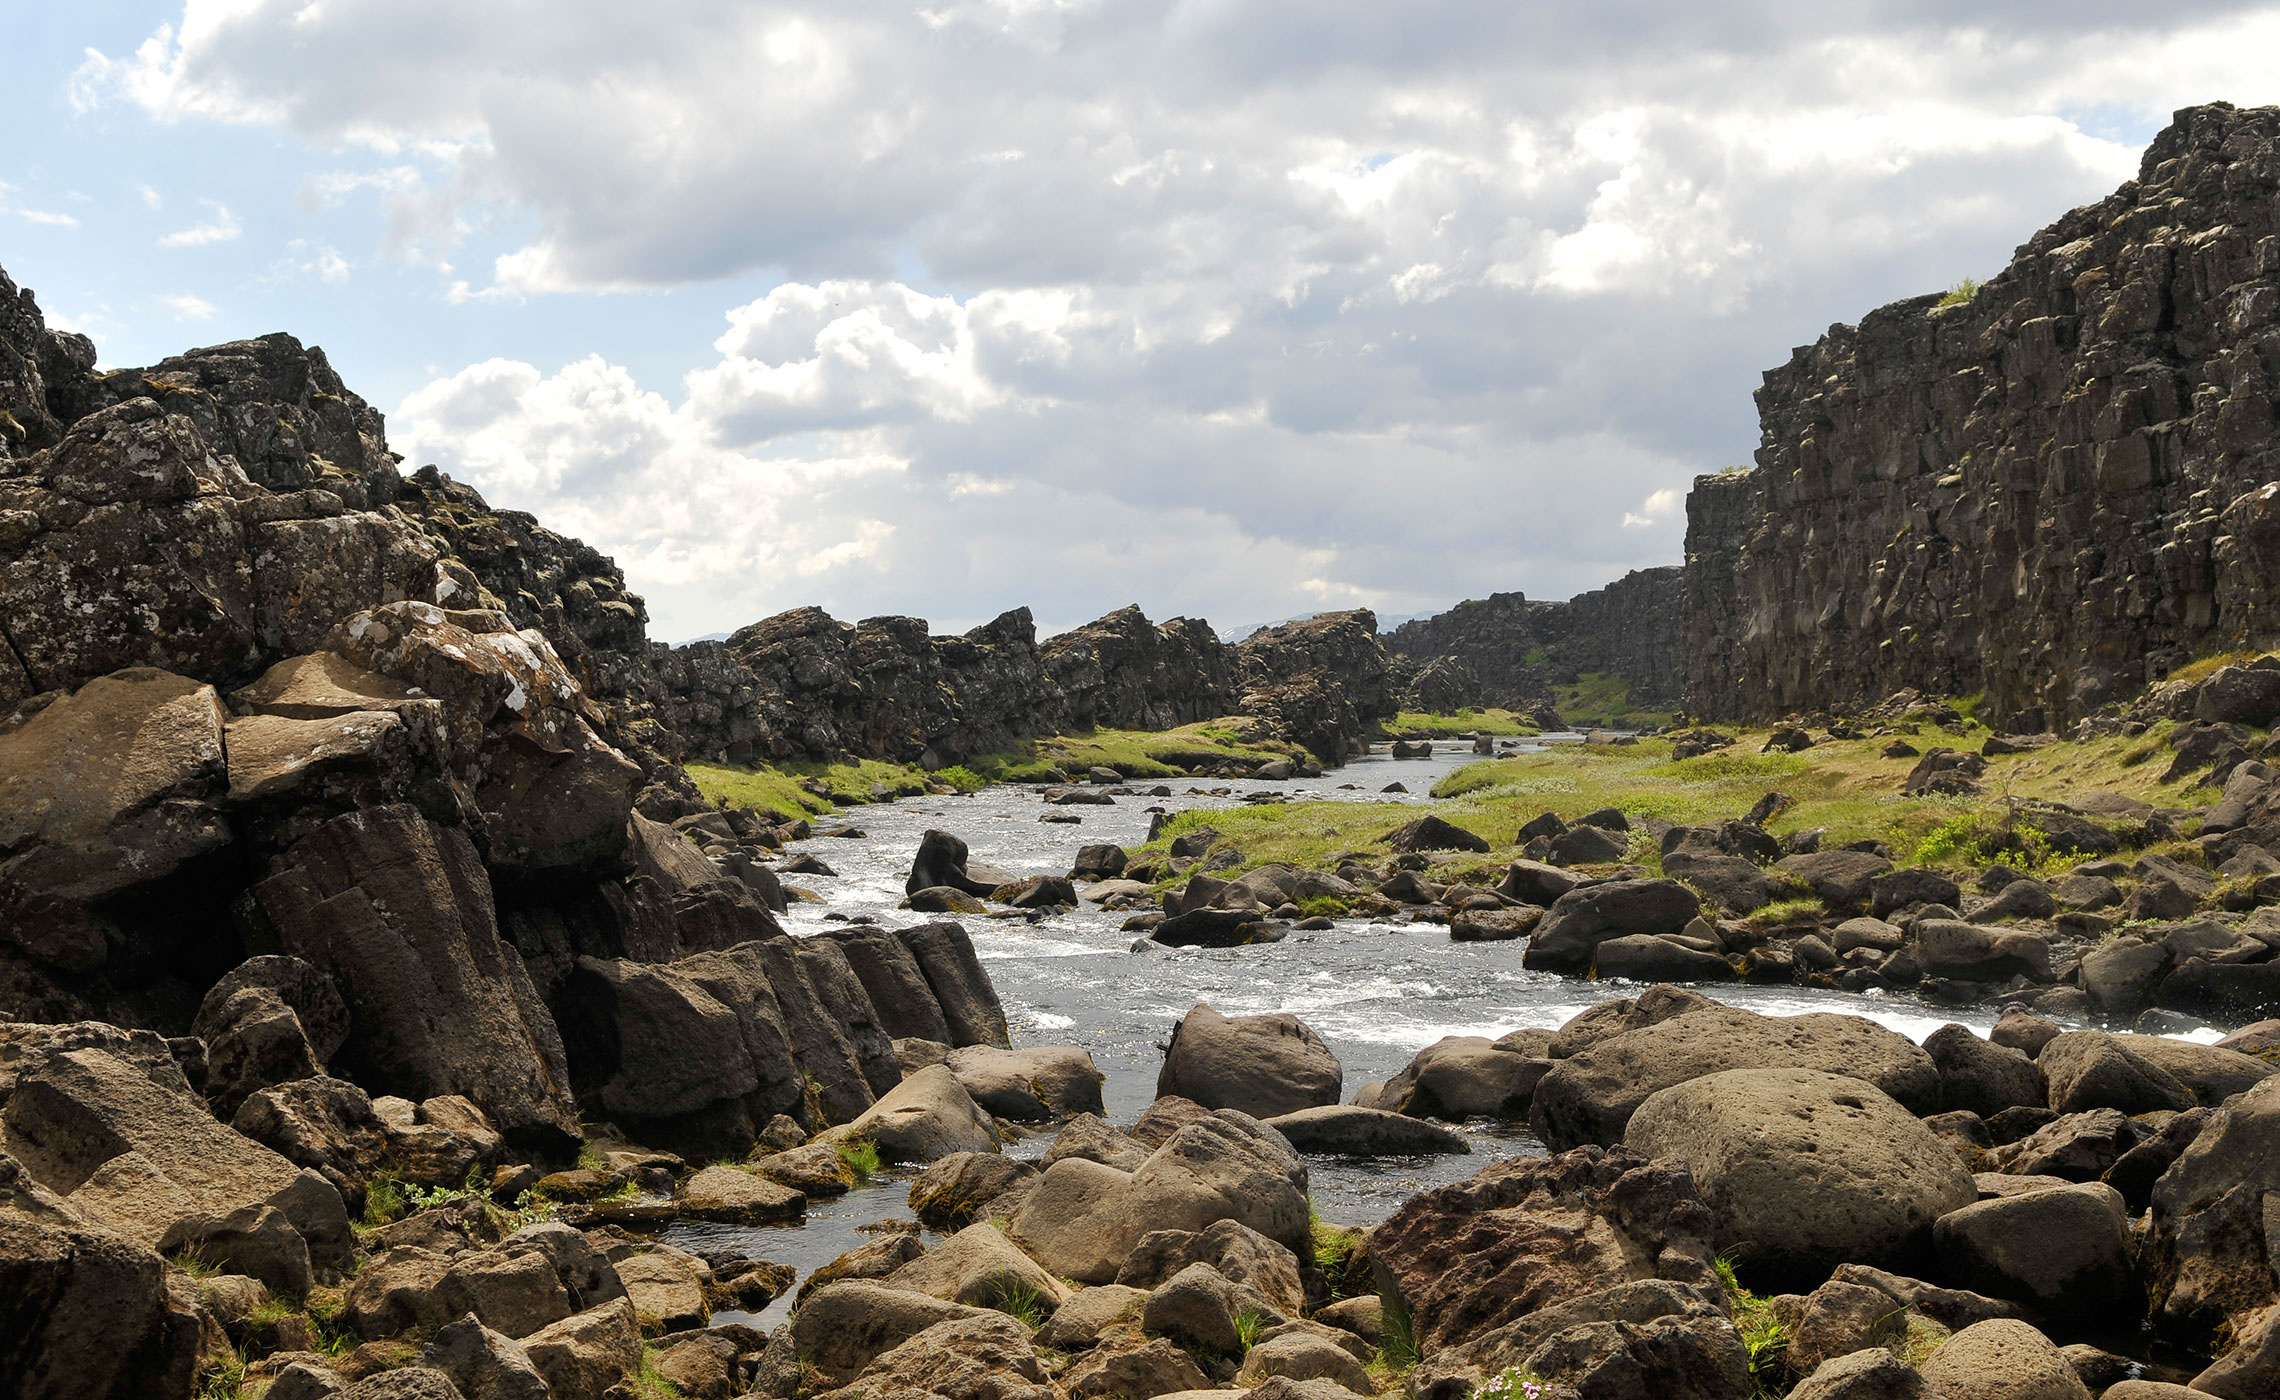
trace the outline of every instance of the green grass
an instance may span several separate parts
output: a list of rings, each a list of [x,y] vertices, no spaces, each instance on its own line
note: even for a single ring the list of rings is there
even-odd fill
[[[1942,307],[1967,305],[1973,302],[1983,285],[1977,278],[1965,277],[1947,291],[1938,304]]]
[[[879,1151],[875,1143],[865,1140],[857,1140],[852,1142],[839,1144],[837,1151],[842,1160],[860,1181],[868,1181],[879,1174],[883,1168]]]
[[[1556,745],[1544,751],[1476,761],[1455,770],[1434,787],[1432,813],[1487,840],[1489,855],[1437,857],[1433,880],[1498,875],[1488,869],[1512,859],[1517,828],[1548,809],[1570,820],[1600,807],[1614,807],[1638,822],[1655,818],[1692,825],[1739,817],[1770,791],[1794,800],[1767,825],[1774,836],[1819,828],[1824,850],[1860,841],[1883,841],[1903,864],[1978,865],[1997,858],[2024,869],[2055,870],[2080,858],[2052,854],[2028,814],[2015,813],[2006,799],[2072,802],[2094,791],[2111,791],[2166,807],[2192,808],[2216,800],[2217,789],[2159,782],[2169,758],[2166,724],[2140,737],[2057,742],[2029,753],[1989,757],[1978,797],[1907,797],[1899,791],[1916,760],[1881,756],[1891,736],[1825,741],[1799,753],[1761,752],[1769,730],[1721,726],[1737,743],[1691,759],[1673,760],[1669,738],[1651,737],[1629,745]],[[1173,838],[1206,826],[1222,834],[1213,851],[1232,849],[1242,858],[1214,875],[1230,879],[1270,862],[1328,870],[1345,851],[1371,862],[1386,857],[1385,835],[1419,813],[1411,807],[1364,801],[1321,801],[1182,813],[1139,856],[1162,856]],[[1955,734],[1921,722],[1899,726],[1920,750],[1940,746],[1977,751],[1990,731],[1967,723]],[[1757,922],[1820,912],[1816,905],[1781,905],[1759,912]],[[1644,838],[1634,840],[1629,859],[1659,871],[1659,852]]]
[[[1240,1346],[1246,1354],[1256,1344],[1259,1337],[1268,1327],[1268,1317],[1257,1309],[1247,1308],[1238,1313],[1235,1319],[1236,1334]]]
[[[1787,1328],[1768,1302],[1740,1284],[1729,1256],[1722,1254],[1715,1261],[1716,1271],[1726,1292],[1736,1328],[1740,1332],[1748,1354],[1751,1374],[1759,1400],[1773,1400],[1786,1392],[1787,1350],[1791,1339]]]
[[[1379,1359],[1390,1373],[1397,1375],[1405,1374],[1414,1367],[1420,1356],[1413,1320],[1407,1307],[1397,1292],[1389,1290],[1381,1294],[1382,1314]]]
[[[1047,1316],[1042,1297],[1036,1290],[1017,1284],[1009,1284],[1000,1290],[994,1308],[1021,1323],[1024,1327],[1033,1332],[1043,1324]]]
[[[853,764],[792,761],[750,768],[698,762],[683,765],[704,796],[717,805],[770,811],[787,820],[826,815],[869,800],[873,785],[882,785],[899,797],[925,795],[939,785],[970,793],[996,782],[1039,781],[1056,771],[1073,777],[1094,766],[1112,768],[1129,779],[1177,777],[1190,767],[1234,759],[1247,765],[1278,759],[1304,760],[1306,753],[1295,744],[1248,739],[1249,720],[1230,719],[1200,723],[1162,732],[1106,730],[1022,742],[1013,752],[968,757],[965,762],[930,773],[919,767],[868,759]],[[809,781],[823,786],[830,796],[811,791]]]
[[[1649,710],[1631,705],[1627,680],[1613,673],[1583,672],[1575,683],[1553,687],[1554,704],[1561,717],[1572,727],[1640,729],[1664,726],[1672,722],[1673,712]]]
[[[634,1393],[643,1400],[672,1400],[685,1394],[655,1368],[655,1349],[646,1342],[642,1346],[641,1364],[632,1379]]]
[[[1402,711],[1380,725],[1386,736],[1406,738],[1454,738],[1480,733],[1503,737],[1533,737],[1543,732],[1524,717],[1508,710],[1464,708],[1450,714]]]

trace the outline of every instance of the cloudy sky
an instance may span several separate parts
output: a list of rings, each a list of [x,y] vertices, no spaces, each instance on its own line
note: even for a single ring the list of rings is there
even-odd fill
[[[324,346],[351,385],[389,414],[393,445],[612,553],[651,605],[654,635],[680,640],[810,602],[847,617],[900,611],[958,629],[1025,602],[1050,632],[1131,602],[1229,625],[1348,605],[1407,615],[1504,588],[1556,598],[1679,556],[1689,478],[1750,458],[1757,376],[1835,320],[1998,268],[2035,229],[2133,175],[2141,147],[2180,105],[2280,101],[2280,5],[2206,3],[1750,3],[1133,0],[730,3],[725,0],[0,0],[11,48],[0,96],[0,265],[116,365],[280,328]]]

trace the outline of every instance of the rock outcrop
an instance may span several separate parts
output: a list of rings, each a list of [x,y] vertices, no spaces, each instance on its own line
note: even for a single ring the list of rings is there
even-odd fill
[[[1341,761],[1375,723],[1399,710],[1385,651],[1376,634],[1375,615],[1367,610],[1330,613],[1259,630],[1237,644],[1243,694],[1240,712],[1268,721],[1285,737],[1306,747],[1326,764]]]
[[[1629,701],[1641,707],[1676,703],[1683,683],[1679,647],[1683,570],[1675,565],[1632,572],[1604,587],[1561,602],[1531,601],[1517,591],[1463,602],[1431,617],[1405,622],[1384,637],[1403,678],[1411,707],[1444,712],[1466,706],[1491,706],[1525,712],[1550,703],[1554,684],[1573,684],[1584,672],[1615,674],[1627,681]]]
[[[2204,646],[2268,645],[2280,631],[2280,596],[2271,585],[2280,544],[2280,438],[2274,432],[2274,330],[2280,310],[2280,109],[2186,108],[2146,151],[2138,178],[2039,232],[1971,296],[1927,295],[1882,308],[1798,351],[1757,392],[1762,438],[1754,471],[1698,479],[1689,499],[1683,642],[1687,708],[1737,719],[1852,706],[1911,687],[1928,694],[1986,693],[1986,714],[2021,731],[2050,729],[2138,691]]]

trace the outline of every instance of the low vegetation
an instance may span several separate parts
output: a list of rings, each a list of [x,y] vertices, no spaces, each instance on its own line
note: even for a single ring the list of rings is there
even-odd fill
[[[1936,746],[1978,751],[1992,731],[1968,719],[1946,730],[1926,719],[1898,724],[1899,734],[1819,742],[1802,752],[1764,751],[1770,729],[1719,726],[1735,743],[1696,757],[1674,760],[1670,737],[1647,737],[1630,744],[1569,744],[1466,764],[1435,785],[1433,814],[1484,838],[1495,854],[1477,858],[1484,868],[1510,859],[1518,827],[1548,809],[1568,818],[1609,806],[1632,817],[1699,825],[1742,815],[1769,791],[1794,799],[1766,828],[1776,836],[1819,828],[1825,847],[1867,840],[1885,842],[1899,862],[1962,869],[1999,860],[2030,873],[2053,873],[2074,861],[2051,848],[2017,805],[2030,800],[2073,801],[2093,792],[2114,792],[2165,807],[2195,807],[2215,801],[2219,790],[2186,780],[2162,783],[2171,755],[2168,721],[2139,736],[2055,742],[2028,753],[1988,757],[1979,796],[1904,796],[1901,788],[1917,759],[1882,754],[1896,736],[1925,752]],[[1345,852],[1373,862],[1389,854],[1383,839],[1418,812],[1388,803],[1356,801],[1276,804],[1178,814],[1139,858],[1165,852],[1171,839],[1201,827],[1214,828],[1244,859],[1214,874],[1228,879],[1270,862],[1330,869]],[[1818,902],[1779,900],[1754,916],[1765,927],[1818,908]],[[1651,842],[1637,841],[1629,858],[1659,873],[1659,856]],[[1949,705],[1960,715],[1976,708],[1969,697]]]
[[[683,765],[705,797],[717,804],[770,811],[785,819],[818,817],[876,800],[875,789],[897,798],[943,791],[972,792],[994,782],[1048,781],[1055,773],[1075,777],[1094,767],[1112,768],[1130,780],[1165,778],[1231,760],[1247,766],[1278,759],[1304,760],[1305,752],[1293,744],[1249,738],[1246,721],[1234,718],[1194,724],[1160,732],[1107,730],[1027,741],[1011,752],[970,757],[965,763],[930,772],[919,766],[868,759],[847,764],[796,760],[754,767],[692,762]],[[1529,733],[1501,721],[1495,733]],[[1488,726],[1485,720],[1460,729]]]
[[[1448,714],[1404,711],[1383,722],[1380,727],[1383,737],[1407,739],[1455,739],[1483,733],[1498,737],[1535,737],[1543,731],[1524,716],[1505,709],[1467,707]]]
[[[1553,686],[1554,706],[1570,727],[1581,729],[1646,729],[1664,727],[1673,721],[1673,712],[1648,709],[1631,704],[1627,679],[1611,673],[1583,672],[1573,684]]]

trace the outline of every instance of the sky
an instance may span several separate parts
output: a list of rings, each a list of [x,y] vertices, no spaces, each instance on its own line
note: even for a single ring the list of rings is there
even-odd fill
[[[323,347],[350,386],[387,414],[393,447],[614,556],[666,641],[722,632],[794,606],[923,616],[952,631],[1026,604],[1048,634],[1130,603],[1227,627],[1354,605],[1407,616],[1499,590],[1557,599],[1680,557],[1690,479],[1752,458],[1759,377],[1837,321],[1997,270],[2036,229],[2134,176],[2142,148],[2180,106],[2280,101],[2280,4],[1823,0],[1818,3],[1121,0],[727,3],[722,0],[0,0],[10,52],[0,103],[0,266],[116,366],[280,329]]]

